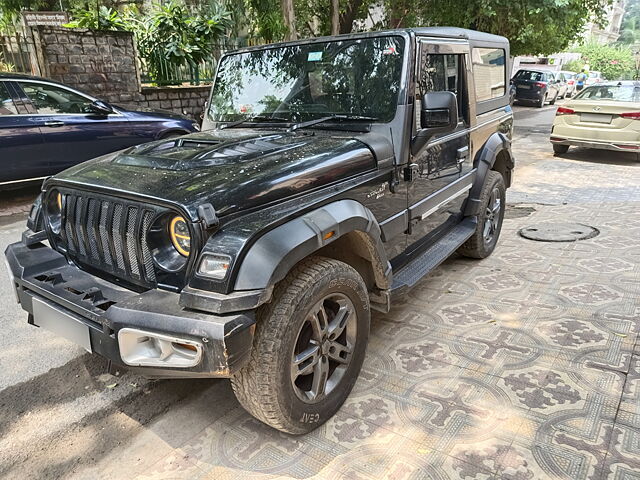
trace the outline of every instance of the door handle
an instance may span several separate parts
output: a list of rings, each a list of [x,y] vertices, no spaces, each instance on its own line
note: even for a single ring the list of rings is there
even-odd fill
[[[468,158],[469,154],[469,149],[468,145],[458,149],[457,152],[457,163],[459,164],[464,163],[464,161]]]
[[[45,121],[44,124],[44,126],[55,128],[53,127],[59,127],[64,126],[64,122],[60,121]]]

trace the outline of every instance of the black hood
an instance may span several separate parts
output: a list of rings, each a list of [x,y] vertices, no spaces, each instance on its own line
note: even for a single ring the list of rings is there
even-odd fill
[[[183,207],[195,220],[198,205],[210,202],[220,216],[246,209],[253,208],[296,195],[375,168],[375,159],[370,149],[355,136],[320,134],[312,132],[294,133],[248,129],[230,129],[209,131],[185,136],[178,139],[155,142],[134,147],[119,153],[104,156],[71,168],[55,176],[54,181],[70,182],[127,194],[165,200]]]

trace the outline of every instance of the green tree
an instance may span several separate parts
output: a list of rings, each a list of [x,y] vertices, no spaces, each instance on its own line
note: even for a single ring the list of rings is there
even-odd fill
[[[386,0],[387,10],[391,27],[399,27],[425,25],[447,25],[473,29],[505,36],[510,40],[512,55],[550,54],[564,50],[579,37],[588,21],[603,21],[606,6],[610,4],[610,0],[469,0],[462,5],[458,0]]]

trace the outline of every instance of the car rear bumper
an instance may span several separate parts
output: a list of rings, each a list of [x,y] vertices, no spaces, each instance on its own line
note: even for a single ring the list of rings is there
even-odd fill
[[[631,143],[625,142],[615,142],[617,143],[567,138],[559,136],[553,135],[550,139],[552,144],[575,146],[589,148],[611,150],[615,151],[636,152],[640,152],[640,142]]]
[[[533,89],[527,90],[517,89],[515,97],[516,100],[531,101],[536,101],[544,97],[545,92],[543,90]]]
[[[150,377],[229,377],[247,362],[252,344],[255,321],[253,310],[216,315],[184,308],[179,305],[180,294],[156,289],[140,293],[128,290],[70,265],[64,256],[39,242],[29,246],[22,242],[9,245],[5,252],[8,267],[18,299],[23,309],[29,313],[28,323],[44,327],[68,338],[92,352],[100,355],[115,363]]]

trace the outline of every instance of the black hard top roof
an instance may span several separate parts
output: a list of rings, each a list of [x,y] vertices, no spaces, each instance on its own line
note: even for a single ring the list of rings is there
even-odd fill
[[[419,35],[423,35],[439,37],[456,38],[461,38],[481,42],[504,43],[508,42],[507,38],[501,36],[473,30],[454,27],[421,27],[406,30],[413,31]]]

